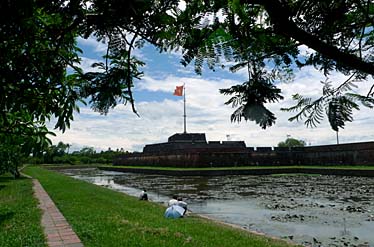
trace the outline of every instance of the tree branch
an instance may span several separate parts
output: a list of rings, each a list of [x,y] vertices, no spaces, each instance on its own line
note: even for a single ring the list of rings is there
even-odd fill
[[[318,52],[323,55],[337,62],[342,64],[348,68],[360,71],[369,74],[374,75],[374,64],[369,62],[364,61],[355,55],[340,50],[336,47],[323,41],[316,36],[303,30],[296,25],[290,18],[291,16],[289,10],[278,0],[265,0],[261,1],[255,0],[242,0],[241,3],[254,4],[258,4],[263,6],[267,12],[274,26],[276,32],[282,35],[293,39],[300,42],[302,44],[304,44]]]
[[[370,89],[367,95],[367,97],[372,96],[373,96],[373,94],[374,84],[373,84]]]
[[[139,117],[139,115],[136,110],[135,107],[134,101],[131,89],[132,80],[131,75],[131,51],[133,47],[134,42],[136,41],[137,35],[138,34],[134,34],[134,35],[131,41],[130,41],[127,59],[128,60],[127,63],[128,68],[127,71],[127,81],[128,91],[133,112]]]

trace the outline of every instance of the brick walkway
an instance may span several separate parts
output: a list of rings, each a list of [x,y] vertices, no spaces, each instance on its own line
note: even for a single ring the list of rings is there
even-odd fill
[[[39,207],[43,210],[42,221],[42,225],[44,228],[44,232],[47,238],[48,246],[53,247],[84,247],[80,240],[59,210],[57,208],[54,203],[46,192],[41,185],[37,179],[33,179],[33,187],[36,197],[39,201]]]

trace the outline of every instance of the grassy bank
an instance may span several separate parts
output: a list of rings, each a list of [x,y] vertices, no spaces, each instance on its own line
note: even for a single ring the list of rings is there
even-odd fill
[[[49,169],[68,169],[72,168],[73,169],[78,168],[76,169],[85,168],[93,168],[101,166],[111,166],[111,164],[100,164],[96,163],[88,164],[81,164],[77,165],[65,164],[61,163],[63,164],[42,164],[39,166]]]
[[[26,173],[38,179],[86,246],[172,246],[229,246],[290,246],[287,243],[266,238],[248,233],[248,232],[226,226],[195,216],[190,216],[178,220],[165,219],[163,215],[165,208],[157,204],[145,201],[140,201],[136,198],[88,183],[70,178],[57,173],[40,168],[28,167]]]
[[[4,247],[17,246],[46,246],[43,232],[40,225],[41,215],[41,210],[37,207],[38,203],[37,200],[33,198],[32,183],[31,179],[20,179],[14,180],[12,175],[8,174],[0,175],[0,246]]]

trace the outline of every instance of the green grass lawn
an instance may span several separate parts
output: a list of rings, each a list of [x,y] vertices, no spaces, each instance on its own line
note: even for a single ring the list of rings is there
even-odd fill
[[[118,246],[192,246],[215,246],[229,247],[236,246],[291,246],[287,243],[251,234],[246,231],[230,227],[192,215],[182,219],[165,219],[163,215],[166,208],[158,204],[146,201],[140,201],[136,198],[95,185],[68,177],[55,172],[36,167],[28,167],[25,172],[33,177],[37,178],[59,208],[80,238],[85,246],[113,247]]]
[[[12,175],[8,174],[0,175],[0,246],[3,247],[22,246],[39,247],[46,246],[43,232],[40,225],[41,215],[41,210],[37,207],[38,203],[37,200],[33,198],[32,183],[31,179],[20,179],[14,180]]]
[[[60,169],[78,168],[92,168],[100,166],[111,166],[111,164],[93,163],[89,164],[77,164],[73,165],[69,164],[42,164],[39,166],[46,168],[57,169],[62,168]]]

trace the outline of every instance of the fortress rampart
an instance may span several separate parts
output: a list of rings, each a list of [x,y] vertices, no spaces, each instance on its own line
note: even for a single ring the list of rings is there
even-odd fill
[[[292,148],[266,147],[247,147],[243,141],[206,142],[204,134],[176,134],[170,137],[167,143],[151,144],[145,146],[142,153],[135,153],[125,154],[118,157],[113,161],[114,165],[139,166],[153,166],[158,167],[162,166],[179,167],[183,168],[192,167],[208,167],[253,166],[278,166],[301,165],[374,165],[374,142],[351,143],[335,145],[312,146]]]

